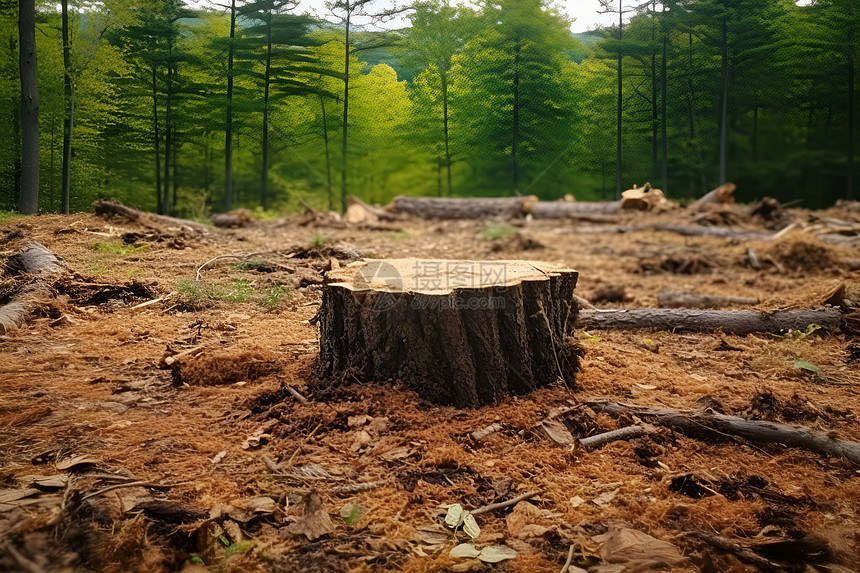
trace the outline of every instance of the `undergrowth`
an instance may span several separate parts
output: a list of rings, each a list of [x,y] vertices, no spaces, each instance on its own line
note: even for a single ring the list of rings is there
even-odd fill
[[[219,301],[235,303],[254,302],[266,308],[273,308],[279,305],[291,291],[287,285],[275,284],[261,288],[253,284],[248,279],[233,279],[230,283],[224,284],[210,283],[192,280],[181,280],[177,282],[177,288],[182,297],[190,302]]]
[[[99,242],[89,247],[93,250],[100,253],[121,256],[126,256],[146,251],[149,249],[149,245],[145,243],[138,243],[128,244],[116,242]]]
[[[4,224],[12,220],[24,216],[19,213],[12,211],[0,210],[0,225]]]
[[[479,235],[482,240],[498,240],[515,234],[518,232],[516,227],[506,223],[492,223],[482,230]]]

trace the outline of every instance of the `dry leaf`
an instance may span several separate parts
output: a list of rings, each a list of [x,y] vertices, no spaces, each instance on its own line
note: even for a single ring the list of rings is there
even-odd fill
[[[609,505],[619,492],[619,489],[615,489],[613,490],[604,492],[595,498],[590,501],[595,504],[602,507]]]
[[[514,538],[521,538],[540,537],[552,529],[547,523],[542,511],[532,504],[526,501],[523,501],[518,503],[506,518],[506,524],[510,536]]]
[[[472,543],[465,543],[456,546],[449,551],[449,556],[453,558],[473,558],[478,557],[481,553]]]
[[[67,471],[77,466],[98,464],[101,461],[88,455],[79,455],[56,462],[56,469],[60,471]]]
[[[645,564],[651,564],[652,569],[659,566],[668,567],[676,567],[685,563],[686,559],[675,545],[655,538],[643,532],[627,528],[616,528],[602,535],[591,537],[594,541],[602,543],[597,553],[605,562],[624,564],[629,568],[637,568]]]
[[[495,545],[483,548],[478,556],[478,559],[484,562],[491,563],[497,563],[501,561],[514,558],[518,555],[517,551],[506,545]]]
[[[288,532],[294,535],[304,535],[311,541],[334,531],[334,526],[327,512],[323,511],[321,499],[316,492],[312,491],[303,497],[302,503],[304,508],[304,514],[294,523],[288,527]]]

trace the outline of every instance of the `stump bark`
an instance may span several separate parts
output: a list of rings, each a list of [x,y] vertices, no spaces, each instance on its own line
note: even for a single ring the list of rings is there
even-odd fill
[[[573,295],[579,273],[560,265],[526,261],[463,261],[411,259],[379,260],[366,259],[329,272],[319,316],[321,335],[320,365],[324,374],[353,374],[364,382],[402,381],[428,401],[467,408],[492,403],[504,394],[524,394],[562,379],[571,388],[579,358],[567,340],[576,320],[577,307]]]

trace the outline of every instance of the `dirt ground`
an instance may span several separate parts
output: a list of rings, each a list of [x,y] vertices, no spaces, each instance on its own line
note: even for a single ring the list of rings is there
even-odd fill
[[[559,572],[570,554],[569,571],[860,571],[860,467],[802,449],[752,443],[728,435],[702,440],[660,426],[648,435],[612,443],[594,451],[556,445],[535,427],[553,412],[577,436],[593,435],[636,422],[595,413],[581,403],[590,398],[699,411],[705,409],[806,427],[845,440],[860,441],[860,350],[853,336],[802,332],[740,336],[643,331],[575,331],[575,342],[584,352],[575,390],[553,387],[471,411],[433,405],[398,384],[359,383],[357,378],[321,379],[315,368],[320,332],[311,322],[320,307],[322,273],[337,259],[404,257],[537,260],[567,264],[581,273],[576,293],[602,308],[654,307],[662,290],[759,297],[759,310],[818,307],[842,283],[848,299],[860,290],[860,273],[849,270],[860,249],[821,242],[801,228],[774,241],[738,241],[644,229],[626,233],[588,233],[594,225],[560,221],[521,222],[512,227],[484,222],[404,222],[389,227],[300,225],[299,217],[201,234],[175,233],[85,214],[21,217],[0,224],[0,259],[36,239],[61,257],[74,273],[54,283],[56,294],[22,327],[0,337],[0,571],[460,571]],[[537,491],[527,502],[475,515],[478,539],[444,525],[451,504],[473,509]],[[860,224],[860,213],[791,211],[810,225],[827,217]],[[624,216],[627,224],[678,220],[670,214]],[[481,441],[469,434],[496,422],[501,429]],[[760,259],[752,269],[749,249]]]

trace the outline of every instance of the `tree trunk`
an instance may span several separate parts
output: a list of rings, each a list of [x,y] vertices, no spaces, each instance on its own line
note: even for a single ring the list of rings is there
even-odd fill
[[[52,109],[51,118],[50,156],[49,179],[49,208],[50,212],[54,212],[54,201],[55,195],[54,191],[55,183],[54,171],[55,139],[55,110]]]
[[[505,394],[524,394],[560,380],[571,385],[578,358],[566,341],[577,315],[573,295],[578,273],[562,266],[518,261],[458,261],[404,259],[364,261],[330,272],[324,290],[319,319],[321,337],[320,366],[329,375],[356,373],[363,381],[401,380],[425,399],[438,403],[470,408],[493,402]]]
[[[268,155],[268,109],[272,43],[272,15],[271,10],[268,10],[266,15],[267,37],[267,43],[266,62],[264,80],[264,97],[263,120],[262,147],[261,193],[261,206],[265,210],[267,206]]]
[[[73,109],[72,74],[70,56],[71,45],[69,35],[68,8],[68,0],[61,0],[62,18],[62,31],[64,78],[64,118],[63,157],[61,191],[62,213],[68,214],[70,210],[70,182],[71,152],[73,129]]]
[[[163,189],[164,195],[162,204],[164,209],[163,214],[170,215],[171,211],[170,194],[170,172],[171,156],[172,134],[172,78],[172,46],[169,44],[168,51],[167,76],[166,93],[165,122],[164,174],[163,177]]]
[[[557,219],[587,217],[598,215],[616,215],[620,213],[622,201],[573,202],[557,201],[548,202],[546,201],[539,201],[533,208],[531,212],[535,219]]]
[[[341,177],[341,212],[345,213],[347,209],[347,151],[348,117],[349,77],[350,51],[350,46],[349,39],[351,11],[347,5],[347,10],[345,22],[345,35],[344,88],[343,120],[342,131],[342,154]]]
[[[225,137],[225,182],[224,207],[226,211],[231,210],[233,201],[232,176],[232,126],[233,68],[234,43],[236,19],[236,0],[231,0],[231,12],[227,76],[227,103]]]
[[[326,177],[328,204],[328,210],[332,212],[333,208],[332,186],[330,160],[329,143],[327,125],[326,110],[323,96],[320,94],[319,96],[322,114],[323,128],[323,132],[325,151]]]
[[[727,46],[727,17],[724,16],[722,22],[721,63],[720,115],[719,168],[719,185],[726,183],[727,177],[726,170],[727,136],[727,110],[728,88],[728,69]]]
[[[20,108],[22,139],[22,156],[21,187],[18,206],[20,212],[24,214],[32,214],[38,211],[39,178],[39,138],[37,73],[35,27],[35,0],[19,0],[19,65],[21,92]]]
[[[517,155],[519,139],[519,74],[520,72],[519,67],[520,51],[519,38],[517,38],[515,47],[514,66],[514,76],[513,87],[514,91],[513,114],[512,145],[511,155],[512,161],[512,186],[511,191],[513,195],[519,192],[519,168]]]
[[[841,332],[842,314],[839,308],[824,307],[810,310],[789,310],[768,312],[760,311],[734,311],[675,309],[586,310],[580,311],[577,326],[581,328],[630,330],[641,329],[650,329],[692,332],[703,332],[720,331],[740,335],[758,332],[780,333],[792,330],[804,330],[811,324],[820,325],[824,331],[834,333]]]
[[[448,105],[448,83],[447,71],[440,71],[441,81],[443,105],[443,119],[444,133],[445,155],[445,162],[447,178],[447,195],[450,197],[452,193],[451,156],[449,146],[449,128]]]
[[[694,437],[706,437],[710,439],[723,439],[727,436],[736,436],[752,442],[778,444],[805,449],[824,455],[840,457],[844,457],[856,464],[860,464],[860,444],[837,439],[828,434],[813,431],[807,428],[759,420],[750,420],[730,415],[677,410],[665,408],[654,408],[636,405],[618,404],[604,400],[594,399],[585,403],[595,411],[604,412],[614,417],[627,416],[631,415],[684,431]]]
[[[752,297],[726,296],[718,295],[696,294],[673,290],[667,290],[658,294],[658,306],[662,308],[718,308],[727,306],[746,305],[752,305],[759,304],[759,299]]]
[[[662,163],[661,170],[662,188],[664,195],[668,196],[668,151],[667,128],[667,49],[668,33],[663,29],[663,49],[661,67],[661,81],[662,85],[661,92],[661,123]],[[661,21],[661,26],[666,24],[662,21],[665,17],[665,4]]]
[[[855,124],[855,68],[853,51],[849,50],[848,57],[848,144],[847,163],[846,186],[846,193],[845,198],[848,200],[853,200],[854,194],[853,186],[854,176],[854,168]]]
[[[622,107],[623,103],[622,82],[622,61],[623,57],[622,52],[623,30],[623,1],[619,0],[619,48],[618,57],[617,86],[618,91],[617,96],[617,139],[616,162],[616,199],[621,199],[623,189],[622,186]]]
[[[652,177],[656,177],[658,170],[658,148],[659,144],[658,135],[658,128],[659,122],[658,118],[657,65],[656,12],[654,3],[652,1],[651,10],[652,20],[651,29],[651,106],[652,166]]]
[[[535,196],[492,198],[443,198],[398,196],[392,202],[388,209],[398,213],[404,214],[419,218],[447,220],[456,219],[487,219],[499,217],[521,217],[531,212],[538,202]]]
[[[154,145],[155,157],[155,172],[156,184],[157,212],[160,213],[164,212],[161,184],[160,157],[160,136],[158,126],[157,91],[157,67],[153,63],[152,70],[152,87],[153,109]]]

